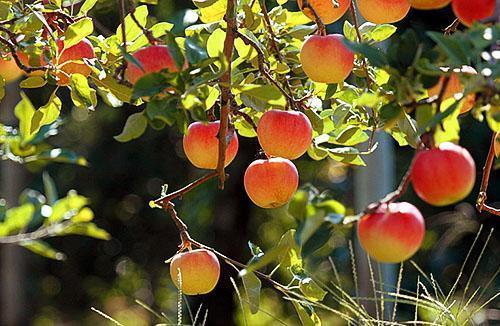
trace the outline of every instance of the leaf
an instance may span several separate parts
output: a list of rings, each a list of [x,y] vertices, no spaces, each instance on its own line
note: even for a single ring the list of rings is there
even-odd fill
[[[321,326],[321,321],[315,312],[313,312],[310,314],[306,311],[304,307],[303,307],[296,301],[292,300],[292,303],[295,309],[296,310],[302,325],[305,326]]]
[[[308,257],[314,253],[314,252],[322,247],[330,240],[332,235],[332,231],[327,223],[323,223],[304,243],[301,250],[301,254],[303,258]]]
[[[42,176],[44,187],[44,189],[45,195],[47,199],[47,204],[52,205],[57,201],[58,197],[56,186],[54,181],[46,171],[45,170]]]
[[[94,82],[97,86],[101,87],[112,93],[118,99],[123,102],[130,102],[132,95],[132,88],[118,83],[115,79],[108,75],[105,79],[100,80],[92,76]]]
[[[125,33],[128,43],[133,41],[142,34],[142,30],[132,18],[129,13],[125,18],[125,25],[126,29]],[[136,8],[134,12],[134,16],[137,20],[141,26],[146,26],[148,13],[148,9],[146,5],[141,5]],[[123,36],[121,28],[121,24],[117,27],[116,34],[119,43],[123,43]]]
[[[486,113],[486,119],[489,126],[494,132],[499,132],[500,130],[500,106],[495,105],[491,105]]]
[[[31,76],[25,79],[20,82],[20,87],[23,88],[36,88],[43,87],[47,82],[44,77],[38,76]]]
[[[132,98],[135,99],[143,97],[148,97],[156,95],[164,91],[170,84],[168,78],[164,74],[160,73],[151,73],[143,76],[135,83],[132,94]]]
[[[227,0],[217,0],[212,2],[212,0],[207,0],[211,5],[199,7],[200,19],[203,23],[209,23],[216,22],[222,20],[226,12],[227,6]],[[199,5],[207,1],[199,1],[201,0],[195,2],[195,5]]]
[[[285,107],[286,103],[286,99],[274,85],[266,84],[268,85],[252,84],[246,84],[238,88],[242,95],[245,95],[246,99],[257,105],[257,107],[267,108],[272,107]]]
[[[253,272],[249,272],[242,276],[242,280],[249,305],[251,313],[255,314],[259,311],[261,287],[262,285],[260,280]]]
[[[375,47],[365,43],[360,43],[352,42],[348,40],[344,40],[344,44],[353,51],[362,55],[368,59],[372,65],[378,67],[382,67],[388,65],[387,55]]]
[[[147,120],[143,113],[144,112],[138,112],[133,114],[129,116],[126,122],[122,132],[118,135],[114,137],[117,141],[122,142],[127,142],[140,137],[145,131],[147,126]]]
[[[438,32],[427,32],[427,35],[438,44],[439,47],[446,53],[453,65],[458,66],[470,64],[470,60],[467,54],[467,51],[462,47],[463,43],[451,37]]]
[[[37,110],[34,113],[31,120],[30,133],[32,135],[36,134],[40,129],[43,126],[52,124],[59,117],[62,107],[62,103],[60,99],[55,95],[56,93],[54,92],[48,102]]]
[[[495,155],[497,158],[500,157],[500,132],[497,132],[495,138],[494,147],[494,151]]]
[[[94,28],[93,24],[92,19],[87,17],[87,18],[80,19],[68,27],[65,33],[64,46],[66,49],[70,47],[79,43],[83,39],[89,35],[93,33]]]
[[[78,14],[79,16],[82,15],[84,16],[87,15],[88,11],[89,11],[94,7],[98,0],[85,0],[85,1],[81,7]]]
[[[418,134],[423,134],[428,128],[432,128],[436,126],[438,124],[444,119],[453,113],[458,107],[458,102],[454,101],[454,103],[445,110],[443,111],[438,112],[426,125],[420,126],[419,131],[418,129]]]
[[[395,26],[388,24],[381,24],[379,25],[375,25],[372,30],[368,33],[367,33],[370,39],[374,40],[375,42],[379,42],[383,41],[387,39],[395,33],[397,29]]]
[[[61,261],[66,259],[66,257],[64,253],[55,250],[49,245],[45,242],[40,240],[31,240],[33,241],[29,241],[21,242],[20,245],[29,250],[39,255],[47,258],[56,260]]]
[[[162,121],[171,126],[175,123],[177,110],[174,101],[159,100],[149,101],[145,110],[146,116],[151,120],[158,120]]]
[[[6,212],[4,221],[0,225],[0,237],[9,235],[17,232],[28,226],[28,225],[32,218],[35,211],[35,207],[32,203],[28,203],[23,205],[9,209]]]
[[[105,230],[98,227],[93,223],[77,223],[71,225],[58,234],[62,236],[65,235],[82,235],[94,238],[103,240],[107,240],[111,239],[110,234]]]
[[[76,107],[80,109],[84,109],[93,110],[97,104],[97,100],[96,91],[90,87],[88,81],[86,77],[82,75],[77,73],[71,75],[71,80],[70,84],[71,92],[71,96],[72,100]]]
[[[28,161],[40,161],[45,160],[53,162],[66,163],[74,164],[82,166],[87,166],[88,164],[87,160],[82,156],[77,154],[71,150],[58,148],[53,148],[55,149],[46,150],[39,153],[29,157],[25,159]]]
[[[21,91],[21,100],[16,106],[14,110],[15,115],[19,120],[19,130],[23,144],[27,142],[32,138],[31,127],[32,119],[35,112],[35,109],[28,97]]]
[[[46,220],[44,224],[47,225],[57,223],[63,220],[69,219],[76,215],[82,208],[88,204],[88,199],[78,194],[74,191],[70,191],[67,196],[56,201],[52,206],[52,212],[50,216]]]
[[[314,302],[318,302],[323,300],[327,293],[327,292],[320,287],[313,279],[309,277],[304,277],[306,278],[301,279],[299,283],[299,288],[303,295],[308,299]]]

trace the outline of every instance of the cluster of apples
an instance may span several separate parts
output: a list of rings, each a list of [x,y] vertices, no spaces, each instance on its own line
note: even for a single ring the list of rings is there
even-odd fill
[[[446,206],[457,202],[465,198],[471,191],[475,183],[476,167],[473,159],[466,149],[453,143],[445,142],[435,148],[418,152],[410,172],[412,185],[417,195],[426,202],[435,206]],[[358,235],[361,245],[370,256],[378,261],[386,263],[398,263],[411,257],[421,246],[425,233],[425,223],[421,213],[414,205],[405,202],[380,205],[377,210],[362,217],[358,223]]]

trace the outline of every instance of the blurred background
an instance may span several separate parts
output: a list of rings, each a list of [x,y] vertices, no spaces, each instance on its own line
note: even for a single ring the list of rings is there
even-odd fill
[[[51,165],[45,168],[55,180],[61,196],[72,188],[90,199],[97,223],[114,237],[109,242],[75,236],[47,240],[68,255],[67,261],[59,262],[39,257],[21,248],[0,247],[0,325],[92,325],[109,323],[89,308],[96,307],[127,325],[149,325],[155,322],[154,316],[133,301],[137,298],[176,321],[177,293],[170,279],[168,266],[163,262],[175,253],[179,241],[178,234],[168,215],[161,211],[150,209],[147,202],[159,196],[163,184],[168,184],[171,191],[204,174],[187,162],[182,150],[181,136],[176,129],[150,130],[138,140],[122,144],[113,139],[121,130],[128,116],[138,110],[132,107],[111,108],[101,103],[93,113],[64,107],[65,124],[61,133],[52,140],[54,144],[72,149],[90,161],[90,168],[58,164]],[[224,191],[218,191],[215,179],[196,189],[177,202],[179,214],[189,226],[194,238],[237,260],[245,262],[250,258],[247,241],[251,241],[265,250],[276,244],[283,232],[295,224],[282,211],[257,209],[248,199],[243,188],[243,174],[246,167],[255,157],[257,146],[255,140],[241,137],[239,155],[227,170],[230,175]],[[401,199],[415,204],[425,216],[428,228],[424,248],[413,258],[428,273],[432,273],[445,290],[451,287],[480,226],[485,227],[478,243],[484,243],[490,229],[498,225],[498,219],[487,214],[478,215],[473,206],[479,187],[478,183],[470,197],[460,204],[439,209],[427,205],[416,197],[411,189]],[[392,140],[380,137],[381,145],[377,154],[368,159],[368,167],[352,169],[330,160],[315,162],[305,156],[297,161],[302,184],[313,183],[320,191],[329,190],[334,198],[357,212],[366,204],[392,190],[408,167],[413,151],[409,148],[398,148]],[[207,325],[242,325],[241,311],[229,278],[237,277],[234,270],[222,263],[222,278],[215,291],[208,295],[188,298],[188,302],[194,313],[201,302],[208,311]],[[347,240],[353,239],[354,227],[335,230],[330,241],[307,262],[306,269],[315,270],[320,279],[332,279],[331,269],[323,263],[329,255],[336,263],[345,289],[353,291],[353,278]],[[251,325],[279,325],[278,319],[288,325],[299,324],[291,304],[281,299],[280,294],[265,285],[261,301],[262,312],[248,318]],[[0,162],[1,197],[8,197],[13,205],[22,188],[44,189],[40,171],[27,172],[25,168],[8,162]],[[462,118],[461,144],[470,151],[476,162],[479,177],[488,150],[491,132],[486,126],[467,116]],[[196,14],[190,1],[159,0],[159,5],[149,7],[156,21],[168,21],[175,24],[174,33],[181,34],[185,27],[196,22]],[[446,8],[438,11],[414,11],[398,26],[417,30],[441,30],[454,20],[450,9]],[[499,234],[495,230],[473,280],[475,286],[483,285],[498,267],[500,251]],[[96,20],[96,29],[103,34],[115,30],[119,23],[116,2],[100,0],[91,14]],[[0,104],[3,123],[7,122],[19,95],[17,86],[11,85],[6,99]],[[500,200],[499,169],[492,172],[489,193],[489,202],[498,207]],[[403,287],[415,292],[416,270],[409,267],[404,272]],[[49,91],[29,91],[28,95],[35,105],[43,105],[49,95]],[[366,258],[359,263],[360,287],[366,287]],[[486,291],[493,293],[499,289],[500,281],[497,277]],[[500,315],[500,305],[496,300],[487,313]],[[389,266],[382,268],[394,278],[398,268]],[[342,24],[329,25],[329,31],[341,32]],[[329,315],[325,325],[342,324]],[[475,264],[468,264],[464,275],[470,274]],[[285,5],[296,11],[295,0]]]

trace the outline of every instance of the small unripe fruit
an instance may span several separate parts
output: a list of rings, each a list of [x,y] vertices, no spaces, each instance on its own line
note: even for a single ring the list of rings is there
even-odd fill
[[[183,145],[184,151],[189,161],[196,167],[204,169],[216,169],[218,160],[218,134],[220,126],[220,121],[216,121],[212,122],[195,122],[190,125],[183,139]],[[233,160],[237,153],[239,144],[237,134],[234,132],[226,148],[225,166],[229,165]]]
[[[1,58],[0,59],[0,76],[4,78],[6,84],[14,81],[21,77],[24,73],[17,65],[13,57],[9,55],[8,58],[10,60],[5,60]]]
[[[338,20],[345,14],[351,3],[351,0],[338,0],[338,7],[334,7],[334,2],[331,0],[307,0],[308,3],[314,10],[324,24],[330,24]],[[302,9],[303,4],[303,0],[297,0],[298,5],[307,17],[314,21],[315,17],[312,11],[308,8]]]
[[[134,62],[129,62],[127,68],[125,75],[128,81],[133,84],[143,76],[150,73],[159,72],[163,70],[166,70],[170,72],[178,72],[179,70],[167,46],[163,45],[154,45],[137,50],[132,56],[140,63],[142,67],[137,66]]]
[[[410,0],[411,4],[412,7],[416,9],[425,10],[439,9],[444,7],[448,5],[451,1],[452,0]]]
[[[446,206],[457,202],[465,198],[471,191],[474,185],[476,176],[476,169],[474,161],[469,152],[463,147],[447,142],[443,142],[436,148],[419,152],[416,157],[411,172],[411,178],[414,190],[421,199],[430,204],[436,206]]]
[[[294,111],[271,110],[264,113],[259,122],[257,132],[259,142],[262,148],[268,155],[277,156],[289,159],[296,159],[306,152],[312,140],[312,127],[310,122],[306,115],[300,112]]]
[[[309,37],[303,44],[300,53],[300,61],[305,74],[312,80],[316,82],[329,83],[341,83],[347,78],[353,69],[354,61],[354,53],[343,44],[344,37],[339,34],[334,34],[325,36],[315,35]]]
[[[394,23],[399,21],[405,18],[408,13],[410,9],[410,4],[409,0],[359,0],[357,1],[359,12],[366,20],[376,24],[390,23]]]
[[[57,80],[57,84],[61,86],[66,86],[70,84],[71,79],[71,75],[76,73],[81,74],[87,77],[91,74],[91,68],[83,62],[83,59],[92,59],[96,57],[91,43],[86,39],[82,39],[80,42],[68,48],[64,48],[64,41],[59,39],[57,43],[59,52],[59,56],[57,60],[58,68],[60,71],[56,74]],[[80,61],[78,62],[72,62],[74,61]]]
[[[489,17],[493,15],[495,10],[495,6],[496,0],[452,0],[452,8],[454,13],[460,21],[462,23],[467,26],[471,26],[475,22]]]
[[[257,160],[250,164],[247,169],[244,176],[244,186],[247,193],[253,203],[263,208],[272,208],[279,207],[287,203],[291,198],[297,189],[299,179],[297,170],[294,164],[289,160],[282,158],[271,158],[264,160]]]
[[[216,287],[220,274],[220,264],[215,254],[210,251],[203,249],[198,249],[176,254],[173,258],[170,264],[170,271],[171,279],[178,289],[179,287],[179,277],[181,280],[181,289],[183,294],[190,295],[196,295],[209,293]]]
[[[401,203],[382,204],[374,213],[367,214],[359,220],[357,229],[358,237],[363,248],[372,258],[379,262],[386,263],[398,263],[406,260],[415,254],[421,246],[425,233],[425,222],[419,210],[414,206],[406,202]]]

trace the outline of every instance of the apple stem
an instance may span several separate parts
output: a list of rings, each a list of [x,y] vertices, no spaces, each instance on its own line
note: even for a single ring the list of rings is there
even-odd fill
[[[450,25],[446,27],[443,31],[445,35],[450,35],[454,33],[457,29],[460,23],[459,19],[457,17]]]
[[[485,164],[483,168],[483,172],[482,177],[480,189],[476,203],[476,208],[480,213],[484,210],[496,216],[500,216],[500,209],[492,207],[486,204],[487,196],[487,191],[489,182],[490,174],[495,156],[495,152],[494,147],[496,139],[497,134],[493,133],[488,154]]]
[[[302,2],[302,6],[300,9],[302,10],[307,8],[308,9],[311,11],[315,18],[315,22],[317,26],[318,31],[318,35],[322,36],[326,36],[327,35],[326,28],[324,24],[319,16],[315,10],[310,3],[306,0],[305,0]]]

